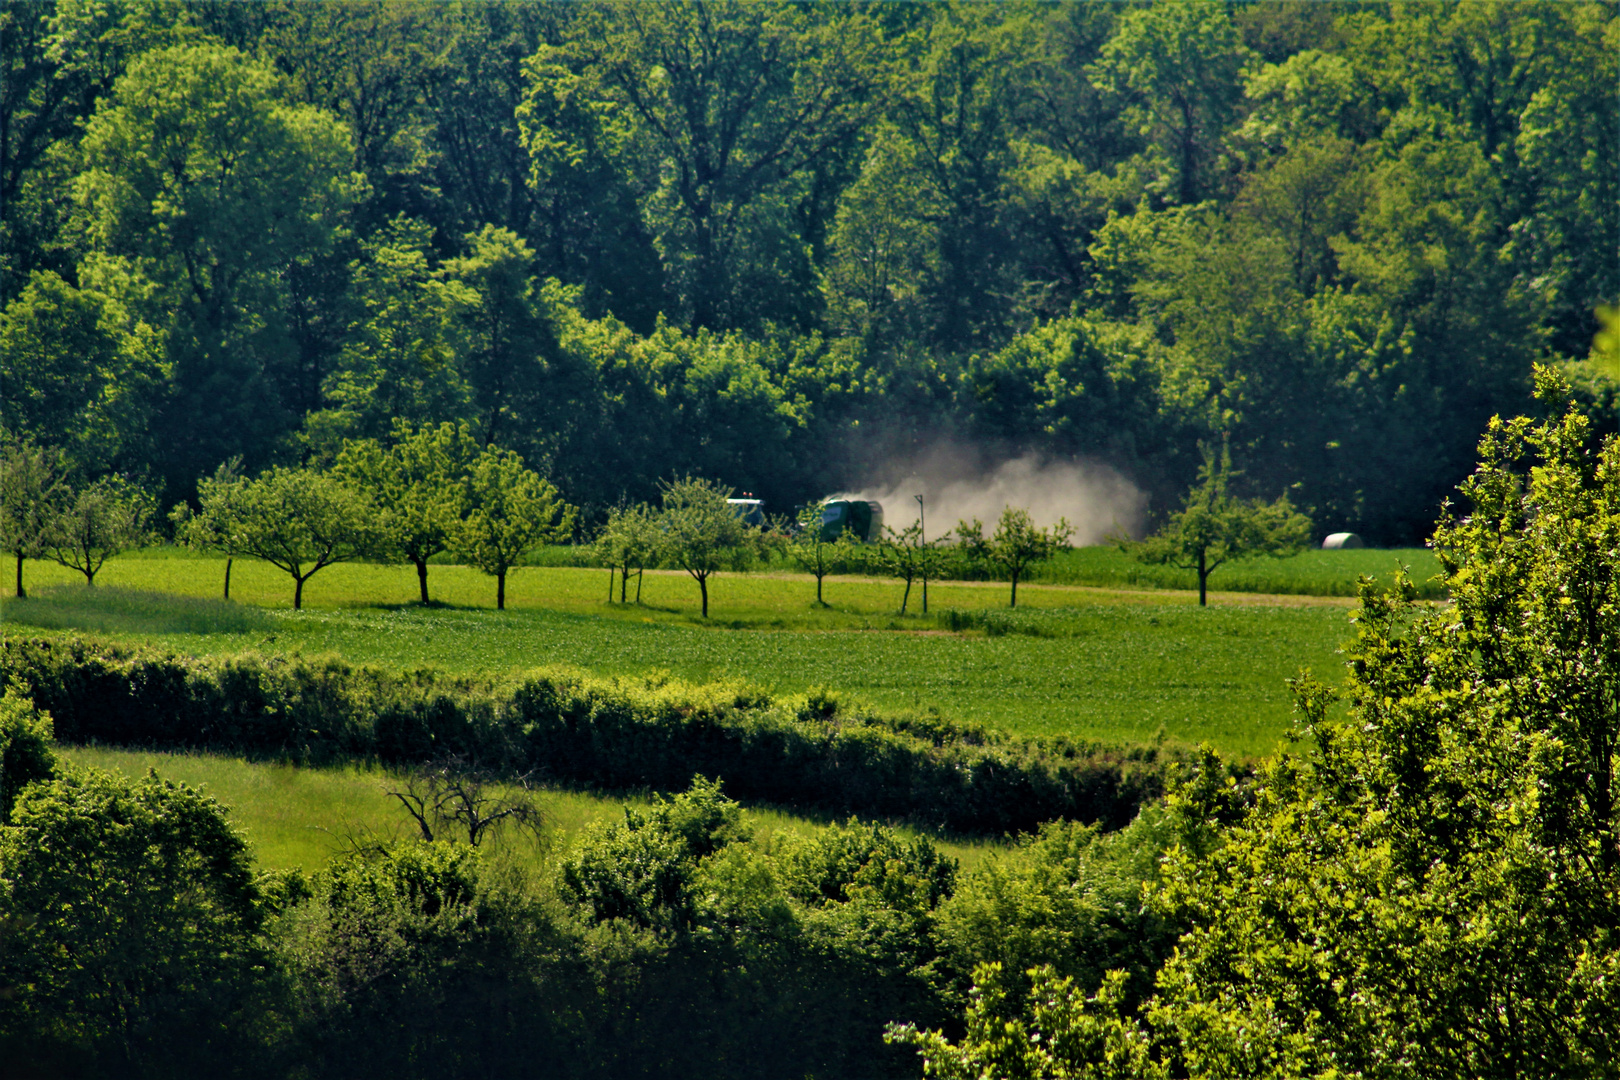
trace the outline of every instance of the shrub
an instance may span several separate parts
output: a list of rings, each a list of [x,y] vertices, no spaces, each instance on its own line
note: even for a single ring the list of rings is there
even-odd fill
[[[72,742],[186,746],[315,763],[358,758],[404,764],[457,757],[485,770],[535,773],[558,782],[617,788],[684,789],[694,773],[722,779],[739,798],[840,814],[896,819],[960,832],[996,834],[1031,830],[1046,820],[1067,818],[1123,827],[1142,803],[1157,798],[1188,756],[1178,748],[1101,746],[1062,739],[1022,739],[933,716],[885,717],[848,707],[822,692],[778,699],[736,683],[693,685],[659,678],[601,679],[566,670],[541,670],[511,681],[450,677],[428,670],[400,673],[351,666],[335,659],[257,655],[198,658],[79,640],[12,639],[0,646],[5,680],[54,716],[58,738]]]

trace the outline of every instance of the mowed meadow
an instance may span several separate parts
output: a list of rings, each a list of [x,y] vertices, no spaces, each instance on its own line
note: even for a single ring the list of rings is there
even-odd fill
[[[339,655],[347,661],[404,670],[431,667],[454,673],[508,674],[542,666],[571,665],[601,676],[665,671],[692,682],[735,678],[777,694],[822,688],[888,712],[932,712],[1024,735],[1062,735],[1111,743],[1208,742],[1227,757],[1254,758],[1275,750],[1291,725],[1292,699],[1285,681],[1303,670],[1337,683],[1340,645],[1354,632],[1343,596],[1222,592],[1219,574],[1208,609],[1182,590],[1033,583],[1020,586],[1018,608],[1009,612],[1005,582],[930,582],[926,616],[919,586],[912,589],[907,616],[897,614],[904,586],[882,578],[838,575],[825,581],[826,607],[816,606],[813,578],[782,572],[719,574],[711,582],[711,619],[698,618],[696,584],[680,572],[649,571],[640,583],[642,602],[618,603],[605,570],[557,566],[525,567],[508,581],[508,611],[493,611],[493,580],[463,566],[435,565],[430,573],[431,608],[415,604],[416,575],[407,567],[344,563],[322,570],[305,587],[305,610],[292,612],[289,576],[261,562],[237,559],[232,568],[232,605],[218,604],[225,560],[158,548],[111,559],[88,591],[78,575],[46,562],[26,564],[29,600],[4,602],[6,632],[89,633],[196,655],[243,651]],[[1349,592],[1360,573],[1387,579],[1399,564],[1423,581],[1434,567],[1427,551],[1309,552],[1292,560],[1259,560],[1239,567],[1253,580],[1316,582],[1321,593]],[[1087,570],[1124,576],[1115,552],[1084,548],[1050,568],[1047,575],[1080,576]]]

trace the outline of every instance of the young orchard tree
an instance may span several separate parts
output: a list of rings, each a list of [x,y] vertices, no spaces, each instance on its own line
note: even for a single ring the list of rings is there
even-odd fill
[[[295,580],[294,609],[301,609],[302,590],[306,581],[325,566],[361,558],[378,548],[377,511],[365,494],[332,475],[305,469],[294,470],[277,467],[241,484],[232,494],[228,519],[239,553],[264,560],[288,573]]]
[[[1011,582],[1010,607],[1016,607],[1018,581],[1036,564],[1045,561],[1067,546],[1074,529],[1063,517],[1050,528],[1037,528],[1027,511],[1008,506],[1004,509],[995,531],[987,540],[984,536],[982,523],[977,519],[959,523],[956,532],[959,539],[972,555],[1007,573]]]
[[[473,463],[469,478],[469,510],[454,534],[451,549],[473,566],[497,578],[497,610],[504,610],[506,577],[526,551],[539,544],[563,539],[573,530],[575,509],[562,501],[553,485],[525,466],[521,457],[513,451],[491,447],[483,451]]]
[[[903,580],[906,586],[898,614],[906,615],[911,589],[915,580],[936,575],[941,556],[940,549],[923,541],[922,524],[918,521],[900,530],[885,526],[883,540],[878,549],[878,559],[889,574]]]
[[[405,771],[401,782],[385,792],[398,800],[417,825],[422,841],[430,843],[465,836],[470,846],[476,847],[511,825],[538,841],[542,835],[543,816],[536,795],[529,789],[526,776],[503,784],[491,773],[454,758],[427,767]]]
[[[108,558],[140,545],[150,537],[149,525],[156,503],[152,494],[123,477],[107,476],[73,491],[63,499],[46,532],[44,548],[47,556],[62,566],[79,571],[86,577],[87,586],[93,586],[95,576]]]
[[[237,456],[221,465],[211,477],[204,478],[198,482],[199,510],[194,512],[187,503],[177,504],[169,516],[175,527],[177,541],[193,550],[222,552],[226,557],[222,597],[229,601],[231,573],[235,556],[242,553],[239,545],[237,520],[241,494],[245,480],[240,473],[241,458]]]
[[[628,506],[617,507],[611,513],[596,542],[596,552],[610,569],[610,601],[613,575],[616,571],[620,577],[619,602],[626,603],[628,575],[634,570],[638,576],[637,604],[640,602],[641,576],[646,565],[657,560],[662,537],[655,513],[645,502]]]
[[[41,556],[58,501],[64,493],[64,473],[60,453],[53,448],[41,446],[26,438],[7,435],[0,445],[0,546],[15,556],[15,597],[26,598],[23,577],[24,559]]]
[[[662,510],[657,519],[662,538],[661,548],[663,559],[686,571],[699,585],[703,618],[708,616],[707,582],[712,575],[723,570],[744,570],[751,561],[759,541],[759,531],[745,523],[735,507],[728,503],[733,489],[704,479],[688,477],[662,485]]]
[[[825,515],[825,502],[818,502],[805,507],[797,517],[797,530],[788,538],[787,551],[789,558],[804,571],[815,576],[817,585],[816,603],[824,607],[828,606],[823,599],[823,579],[837,567],[847,564],[855,554],[858,545],[849,529],[842,530],[834,540],[828,541],[823,535],[823,519]]]
[[[449,549],[469,509],[472,468],[480,447],[465,423],[413,426],[395,421],[392,446],[385,448],[373,440],[346,440],[333,467],[334,474],[370,493],[378,505],[383,541],[382,555],[409,560],[417,570],[420,603],[428,605],[428,559]]]
[[[1207,580],[1223,564],[1262,555],[1285,556],[1297,553],[1310,540],[1312,521],[1295,510],[1285,495],[1269,505],[1258,500],[1242,501],[1229,496],[1227,488],[1232,475],[1229,453],[1223,452],[1218,463],[1210,456],[1200,470],[1201,484],[1189,491],[1182,510],[1155,534],[1138,543],[1121,545],[1140,562],[1194,570],[1198,574],[1199,606],[1207,605]]]

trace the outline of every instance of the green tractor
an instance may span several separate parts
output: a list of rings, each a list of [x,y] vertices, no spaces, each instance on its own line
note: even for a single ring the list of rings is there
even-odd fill
[[[823,540],[833,543],[842,533],[849,531],[859,541],[873,543],[881,539],[883,530],[883,511],[880,503],[866,500],[834,500],[824,504],[820,529]]]

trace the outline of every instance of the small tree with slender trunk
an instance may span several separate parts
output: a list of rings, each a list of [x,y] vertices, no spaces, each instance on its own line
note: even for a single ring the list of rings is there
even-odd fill
[[[619,603],[626,603],[628,575],[634,570],[638,575],[637,600],[639,604],[641,577],[645,566],[657,559],[661,537],[654,511],[645,502],[617,508],[612,511],[596,542],[596,553],[610,568],[610,601],[613,574],[619,574]]]
[[[146,542],[151,534],[148,526],[155,507],[155,497],[138,485],[122,477],[107,476],[73,491],[62,500],[47,529],[44,547],[47,556],[64,567],[76,570],[86,577],[87,586],[93,586],[95,576],[109,558]]]
[[[484,450],[472,465],[469,480],[469,512],[457,529],[451,549],[472,565],[497,578],[497,610],[504,610],[506,577],[526,552],[538,544],[562,539],[572,531],[576,510],[561,499],[553,485],[526,467],[517,453],[493,447]]]
[[[1294,554],[1309,541],[1312,527],[1309,518],[1295,510],[1285,495],[1269,505],[1259,500],[1242,501],[1229,496],[1228,487],[1232,474],[1229,454],[1223,451],[1219,461],[1208,455],[1200,471],[1200,484],[1189,491],[1182,510],[1156,533],[1140,542],[1121,544],[1141,562],[1194,570],[1198,574],[1199,606],[1207,606],[1207,580],[1214,571],[1226,563],[1262,555],[1283,556]]]
[[[231,576],[234,557],[242,552],[238,544],[236,517],[244,479],[240,474],[241,459],[238,455],[219,467],[212,476],[199,481],[198,488],[199,509],[194,512],[186,502],[176,505],[170,514],[178,542],[194,550],[222,552],[226,558],[222,598],[229,601]]]
[[[885,536],[878,549],[878,558],[889,574],[903,580],[906,586],[898,614],[906,614],[913,582],[925,576],[936,576],[941,554],[940,549],[923,541],[922,525],[919,520],[900,530],[884,527]]]
[[[995,531],[988,539],[983,536],[983,524],[977,519],[959,523],[955,531],[961,543],[975,557],[1006,573],[1011,581],[1010,607],[1016,607],[1018,581],[1035,565],[1048,559],[1067,546],[1074,528],[1062,517],[1051,528],[1037,528],[1027,511],[1008,506],[1004,509]]]
[[[827,607],[823,597],[823,579],[838,567],[848,564],[854,554],[856,542],[847,528],[831,541],[824,538],[823,521],[825,514],[825,502],[818,502],[806,507],[797,517],[797,531],[792,534],[787,543],[787,554],[796,565],[816,578],[816,604]]]
[[[328,565],[362,558],[378,545],[377,513],[365,494],[331,475],[304,469],[293,470],[278,467],[242,484],[234,496],[229,521],[239,552],[266,561],[288,573],[295,582],[294,610],[301,609],[304,582]]]
[[[24,560],[41,555],[57,503],[64,493],[64,473],[59,450],[41,446],[26,438],[6,435],[0,445],[0,547],[15,555],[15,596],[20,599],[26,599],[23,576]]]
[[[751,561],[759,541],[759,530],[745,524],[735,507],[727,502],[733,490],[704,479],[689,477],[663,484],[662,510],[657,519],[663,560],[684,570],[699,584],[702,616],[708,616],[707,582],[712,575],[723,570],[744,569]]]
[[[391,559],[405,558],[417,569],[420,604],[429,604],[428,568],[431,557],[449,550],[469,507],[471,470],[480,450],[467,425],[446,423],[413,428],[407,423],[395,421],[392,444],[385,448],[374,440],[347,440],[334,465],[334,473],[371,493],[380,511],[384,542],[379,554]]]

